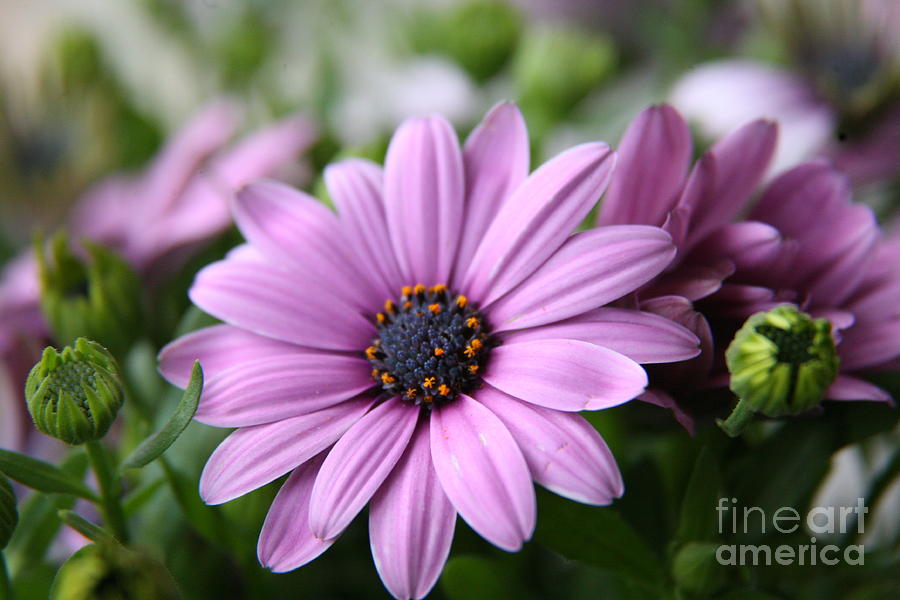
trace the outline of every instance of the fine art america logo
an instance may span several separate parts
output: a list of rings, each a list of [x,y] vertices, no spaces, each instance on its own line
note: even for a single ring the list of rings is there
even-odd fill
[[[811,535],[809,544],[790,545],[750,544],[721,544],[716,551],[716,560],[723,565],[794,565],[835,565],[842,561],[849,565],[864,565],[864,545],[847,545],[843,549],[833,544],[821,544],[814,535],[829,536],[851,532],[862,534],[864,530],[864,517],[868,510],[862,498],[858,498],[855,506],[815,506],[803,516],[793,507],[780,507],[769,516],[760,506],[738,507],[736,498],[720,498],[717,506],[719,534],[765,534],[772,533],[791,534],[797,532],[803,524]]]

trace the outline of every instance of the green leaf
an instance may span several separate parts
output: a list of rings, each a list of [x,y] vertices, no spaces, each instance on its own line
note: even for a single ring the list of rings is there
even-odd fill
[[[16,504],[16,500],[12,486],[6,477],[0,474],[0,550],[3,550],[7,545],[18,522],[18,514]]]
[[[646,587],[660,587],[664,572],[660,561],[633,529],[613,508],[582,505],[539,489],[539,516],[535,539],[568,558],[612,571]]]
[[[190,381],[175,412],[163,428],[140,444],[123,463],[122,469],[143,467],[162,455],[176,440],[179,436],[190,423],[197,409],[203,385],[203,373],[199,361],[195,361]]]
[[[97,525],[87,520],[71,510],[66,509],[62,509],[57,512],[59,517],[63,522],[82,535],[94,542],[104,542],[115,543],[115,538],[109,533]]]
[[[441,588],[450,600],[512,600],[519,597],[515,592],[515,583],[503,581],[503,571],[493,560],[469,555],[461,555],[448,560],[441,577]]]
[[[717,529],[716,505],[720,496],[722,486],[721,475],[714,453],[707,447],[703,447],[698,455],[681,504],[681,513],[676,536],[677,542],[700,541],[710,541],[716,539]]]
[[[0,449],[0,472],[4,473],[11,478],[33,489],[44,492],[70,494],[96,502],[100,499],[79,480],[60,469],[52,465],[25,455],[8,450]]]

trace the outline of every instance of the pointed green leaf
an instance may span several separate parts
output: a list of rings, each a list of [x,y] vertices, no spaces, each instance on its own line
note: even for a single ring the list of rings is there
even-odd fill
[[[199,362],[195,360],[190,381],[175,412],[163,428],[140,444],[124,462],[122,468],[139,468],[148,464],[160,456],[175,442],[178,437],[190,423],[197,409],[203,385],[203,373]]]
[[[718,465],[713,452],[707,447],[703,447],[698,455],[681,504],[681,513],[677,531],[676,538],[679,542],[698,541],[711,541],[716,539],[717,529],[717,516],[716,507],[721,491],[722,484]]]
[[[66,509],[62,509],[57,511],[58,516],[63,522],[88,539],[94,542],[103,542],[116,543],[115,539],[110,533],[71,510]]]
[[[100,500],[96,494],[75,477],[52,465],[25,455],[8,450],[0,449],[0,472],[5,473],[8,477],[36,490],[49,493],[59,493],[73,495],[96,502]]]
[[[13,489],[7,478],[0,474],[0,551],[6,547],[18,522],[18,514],[16,504],[16,500]]]
[[[543,490],[538,490],[539,514],[535,539],[556,551],[565,557],[611,571],[638,584],[648,587],[657,587],[662,584],[663,570],[662,563],[630,525],[614,508],[581,505]]]

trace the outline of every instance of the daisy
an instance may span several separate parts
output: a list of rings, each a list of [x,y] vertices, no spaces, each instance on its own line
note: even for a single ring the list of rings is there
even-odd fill
[[[825,395],[825,399],[890,401],[890,395],[860,378],[867,371],[880,369],[900,356],[900,315],[896,301],[900,283],[896,266],[900,255],[897,237],[884,237],[870,208],[852,201],[852,189],[846,177],[824,161],[814,161],[792,168],[763,187],[762,182],[773,155],[778,131],[773,123],[762,120],[749,122],[720,140],[689,169],[692,144],[689,129],[677,111],[665,105],[644,109],[629,127],[619,145],[620,164],[599,213],[598,225],[644,224],[661,226],[671,233],[679,255],[663,273],[639,291],[637,306],[679,321],[698,335],[704,352],[695,360],[654,370],[653,387],[644,398],[675,409],[680,421],[690,428],[691,419],[671,397],[686,399],[695,388],[729,383],[722,353],[745,318],[789,301],[813,316],[830,320],[841,360],[840,372]]]
[[[451,126],[439,116],[405,121],[391,140],[384,168],[359,159],[328,166],[324,176],[338,215],[303,193],[282,184],[261,181],[239,192],[233,206],[235,220],[248,242],[199,273],[189,293],[195,304],[226,323],[189,334],[162,349],[159,369],[170,382],[185,386],[193,359],[200,359],[208,378],[196,419],[214,426],[239,428],[214,451],[201,476],[200,493],[209,505],[229,501],[289,473],[268,514],[257,545],[260,562],[275,572],[288,571],[307,563],[329,547],[368,502],[372,557],[385,586],[398,598],[421,598],[434,584],[448,555],[458,513],[483,538],[505,550],[516,551],[535,529],[535,482],[579,502],[605,506],[621,494],[624,485],[611,453],[597,432],[576,411],[613,407],[640,395],[648,380],[639,363],[681,360],[697,354],[697,339],[685,329],[655,314],[602,307],[648,281],[669,263],[675,252],[668,233],[649,226],[609,227],[570,235],[601,197],[616,159],[605,143],[584,144],[564,152],[529,175],[529,143],[523,119],[514,104],[500,104],[490,112],[461,149]]]

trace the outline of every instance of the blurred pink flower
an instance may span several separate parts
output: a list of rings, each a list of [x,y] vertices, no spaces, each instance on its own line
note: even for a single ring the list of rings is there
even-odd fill
[[[18,450],[25,450],[27,433],[30,429],[30,420],[26,412],[23,392],[25,378],[33,363],[38,359],[47,335],[37,300],[39,291],[33,254],[25,253],[11,260],[5,267],[0,275],[0,447]]]
[[[299,153],[313,142],[316,134],[313,124],[301,117],[287,119],[252,134],[230,147],[224,147],[238,125],[238,106],[220,100],[201,110],[164,146],[145,171],[136,175],[114,175],[100,182],[79,201],[71,215],[69,230],[75,238],[85,236],[102,243],[121,253],[141,275],[146,285],[152,285],[167,275],[207,241],[231,225],[228,203],[233,193],[254,179],[275,174],[285,167],[295,164]],[[0,283],[0,415],[0,446],[23,448],[28,419],[21,396],[26,374],[47,341],[48,333],[40,311],[40,294],[36,262],[31,252],[25,252],[7,265]]]
[[[650,399],[677,409],[667,392],[679,394],[712,383],[728,383],[721,354],[742,321],[754,313],[789,301],[815,316],[831,320],[841,359],[841,372],[825,396],[833,400],[890,400],[889,394],[857,377],[860,372],[880,368],[900,355],[900,268],[899,238],[884,239],[870,208],[853,203],[848,180],[824,161],[806,163],[786,172],[763,189],[759,202],[749,203],[765,174],[776,142],[776,125],[762,120],[750,122],[716,143],[689,171],[693,143],[686,123],[673,108],[665,105],[646,108],[630,125],[619,146],[620,163],[599,213],[598,225],[641,224],[661,226],[671,234],[679,254],[666,271],[639,291],[639,307],[672,318],[693,330],[702,341],[703,354],[691,361],[658,369],[650,384],[666,389],[650,389]],[[690,416],[679,413],[683,421],[690,425]]]
[[[314,124],[302,117],[289,118],[251,134],[229,148],[224,146],[234,133],[238,122],[237,106],[225,101],[219,101],[204,108],[170,139],[144,172],[134,175],[115,175],[100,182],[79,201],[72,214],[70,228],[74,234],[83,235],[102,243],[121,253],[140,274],[155,277],[175,267],[201,244],[225,230],[231,223],[227,202],[234,192],[255,179],[275,175],[281,169],[296,162],[300,152],[313,142],[316,136]]]
[[[532,534],[537,514],[532,480],[561,495],[590,504],[608,504],[624,490],[618,468],[603,439],[577,411],[614,407],[642,393],[647,378],[639,363],[683,360],[697,354],[697,340],[689,331],[653,314],[599,307],[634,290],[665,268],[674,253],[668,234],[652,226],[620,226],[569,235],[595,205],[610,177],[616,157],[604,143],[585,144],[566,151],[529,174],[529,142],[523,119],[515,105],[501,104],[490,112],[461,149],[451,126],[439,116],[410,120],[397,129],[383,167],[353,159],[329,166],[324,175],[338,216],[311,197],[279,183],[258,183],[245,188],[234,203],[235,220],[249,243],[199,273],[189,295],[198,306],[227,323],[188,334],[162,350],[159,369],[174,385],[185,386],[193,360],[200,359],[208,378],[196,419],[218,427],[239,427],[211,456],[200,479],[200,495],[210,504],[224,503],[290,473],[270,510],[259,539],[259,561],[276,572],[296,569],[326,550],[370,500],[369,529],[375,566],[388,589],[398,598],[422,598],[433,586],[449,553],[457,512],[480,535],[503,550],[516,551]]]

